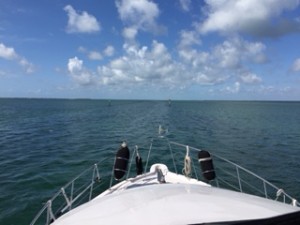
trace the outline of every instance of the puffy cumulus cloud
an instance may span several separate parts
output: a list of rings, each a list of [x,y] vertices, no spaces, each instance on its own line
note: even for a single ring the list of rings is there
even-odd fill
[[[190,62],[193,66],[197,66],[201,65],[206,64],[210,61],[215,61],[220,67],[228,69],[231,68],[238,68],[242,66],[242,64],[248,61],[252,63],[264,63],[267,61],[267,57],[264,53],[266,49],[266,47],[263,43],[259,42],[249,42],[241,38],[237,37],[231,38],[226,40],[222,43],[215,46],[210,53],[196,50],[198,49],[193,47],[196,45],[200,45],[201,41],[198,36],[196,32],[192,31],[180,31],[180,40],[178,46],[178,50],[179,56],[187,62]]]
[[[207,66],[203,68],[202,71],[198,71],[194,70],[192,71],[193,77],[192,75],[192,80],[194,84],[207,85],[214,85],[224,83],[229,77],[231,77],[224,73],[220,73],[220,71],[209,66]]]
[[[191,4],[191,0],[179,0],[180,5],[182,9],[183,10],[187,12],[190,11]]]
[[[260,77],[250,72],[249,65],[253,64],[264,63],[267,58],[265,54],[266,46],[259,42],[249,42],[237,37],[228,39],[221,43],[215,46],[209,51],[204,51],[198,50],[188,43],[198,44],[201,42],[188,32],[181,32],[181,39],[178,46],[178,53],[180,58],[193,74],[193,80],[198,83],[203,84],[210,84],[210,85],[224,82],[230,78],[233,77],[240,82],[250,84],[258,83],[262,81]],[[189,42],[186,40],[192,40]]]
[[[69,33],[91,33],[100,31],[101,25],[100,27],[100,22],[98,22],[96,18],[92,15],[91,15],[84,11],[81,14],[76,12],[74,8],[70,5],[68,5],[64,7],[64,9],[68,15],[68,22],[66,30]]]
[[[91,51],[90,53],[89,51],[88,57],[89,59],[94,60],[102,60],[103,57],[102,56],[100,52],[95,51]]]
[[[210,51],[206,52],[197,50],[193,48],[193,44],[197,45],[201,44],[200,40],[194,37],[193,33],[185,31],[181,33],[181,40],[179,41],[178,48],[179,61],[174,59],[164,44],[153,40],[151,47],[145,46],[139,47],[133,44],[124,44],[125,55],[113,60],[108,65],[98,66],[98,74],[103,85],[130,85],[134,84],[139,85],[147,85],[155,84],[156,87],[167,87],[172,88],[176,87],[183,88],[187,87],[193,84],[208,85],[212,85],[224,83],[230,79],[234,80],[239,83],[252,84],[260,83],[263,80],[245,65],[249,62],[258,63],[256,57],[264,53],[265,47],[261,43],[249,42],[237,38],[235,39],[227,40],[217,46]],[[230,90],[239,90],[236,86]],[[185,40],[194,40],[189,42]]]
[[[235,82],[232,86],[227,86],[223,89],[221,91],[226,93],[230,93],[234,94],[240,92],[241,84],[239,82]]]
[[[119,85],[128,86],[137,85],[145,87],[157,87],[155,88],[163,87],[172,88],[183,85],[184,81],[185,71],[180,64],[173,60],[165,45],[154,40],[150,49],[147,46],[139,47],[135,45],[124,45],[125,56],[112,60],[109,65],[101,66],[98,67],[98,73],[101,78],[101,83],[105,85]]]
[[[26,73],[29,74],[35,72],[35,66],[30,62],[24,58],[22,58],[24,57],[20,58],[19,63],[25,70]]]
[[[152,84],[165,85],[165,81],[169,79],[177,73],[175,67],[174,63],[166,48],[163,44],[156,41],[153,41],[151,49],[148,49],[148,47],[144,46],[140,48],[134,45],[124,45],[124,49],[126,53],[125,56],[116,59],[111,61],[109,65],[105,66],[98,66],[98,72],[101,78],[103,84],[115,85],[120,84],[125,84],[129,85],[134,84],[138,85],[139,84]]]
[[[201,75],[197,74],[202,78],[196,80],[207,80],[205,79],[201,79],[204,77],[203,72],[204,69],[207,68],[207,64],[209,61],[210,56],[208,52],[200,51],[199,52],[195,46],[200,46],[202,42],[201,41],[197,32],[193,31],[183,30],[179,33],[180,38],[178,46],[178,54],[181,60],[183,60],[184,64],[188,64],[186,65],[193,67],[191,68],[199,69]]]
[[[103,52],[105,56],[106,56],[110,57],[114,55],[115,50],[113,46],[112,45],[108,45],[104,50]]]
[[[116,1],[116,5],[121,19],[125,22],[131,24],[135,24],[139,26],[141,28],[148,29],[154,26],[155,26],[156,22],[157,21],[155,21],[159,14],[159,10],[157,5],[153,2],[146,0],[123,0],[119,1]]]
[[[299,58],[295,60],[291,68],[292,71],[295,72],[300,72],[300,58]]]
[[[243,62],[264,63],[267,58],[264,52],[266,48],[265,45],[260,42],[249,42],[237,37],[226,40],[220,45],[215,46],[213,51],[213,55],[217,60],[220,66],[224,68],[240,68],[245,63]]]
[[[158,25],[156,21],[158,17],[160,12],[158,6],[154,2],[147,0],[117,0],[116,3],[117,8],[120,18],[126,26],[123,31],[123,35],[125,38],[133,40],[136,36],[139,30],[145,31],[157,34],[164,32],[166,28],[162,26]]]
[[[124,28],[122,33],[124,38],[131,41],[134,41],[136,36],[138,32],[138,29],[135,27],[126,27]]]
[[[262,63],[261,58],[264,58],[265,47],[262,43],[256,42],[249,42],[236,37],[226,40],[212,48],[210,51],[205,51],[197,50],[196,46],[201,46],[201,41],[195,32],[187,31],[180,32],[180,39],[178,43],[178,54],[179,58],[172,56],[166,46],[162,43],[157,41],[153,41],[151,46],[138,46],[137,44],[125,42],[123,46],[124,53],[123,56],[113,59],[107,64],[99,65],[94,75],[83,68],[83,62],[77,58],[73,58],[69,63],[69,70],[74,79],[80,84],[88,84],[105,85],[117,87],[130,87],[135,86],[144,87],[167,88],[172,89],[176,87],[181,89],[189,86],[193,84],[208,85],[224,84],[230,80],[234,80],[236,82],[234,86],[229,86],[223,89],[229,93],[237,93],[240,89],[240,84],[256,84],[262,82],[262,79],[248,68],[248,63]],[[110,55],[114,50],[113,46],[109,46],[103,50],[103,55]]]
[[[81,46],[79,46],[77,50],[82,53],[87,53],[88,51],[85,47]]]
[[[17,59],[18,57],[17,53],[15,52],[14,48],[5,46],[3,43],[0,43],[0,57],[6,59],[6,60],[10,60]]]
[[[72,58],[70,58],[68,64],[68,71],[72,74],[77,73],[78,71],[80,72],[82,70],[83,62],[84,61],[80,60],[76,57]]]
[[[248,72],[244,72],[245,73],[241,73],[239,76],[242,82],[245,83],[250,84],[259,83],[263,80],[260,77],[253,73]]]
[[[185,48],[181,49],[179,49],[178,53],[180,57],[183,61],[186,64],[196,69],[200,67],[202,68],[206,65],[205,64],[210,62],[211,58],[212,58],[210,53],[208,52],[203,51],[199,51],[195,49]]]
[[[194,45],[200,45],[201,43],[201,39],[200,41],[199,35],[198,33],[194,31],[182,30],[180,33],[180,38],[179,47],[180,49],[193,46]]]
[[[263,1],[259,0],[221,0],[217,1],[213,0],[206,0],[206,5],[203,11],[206,13],[206,18],[203,23],[198,23],[198,28],[201,33],[205,33],[217,31],[225,33],[242,32],[257,36],[278,36],[293,32],[300,32],[299,23],[295,20],[289,20],[285,18],[276,18],[283,14],[285,11],[292,10],[299,6],[299,0],[279,1],[281,0],[267,0]]]
[[[103,59],[103,56],[110,57],[112,57],[114,55],[115,49],[112,45],[108,45],[101,53],[101,51],[97,51],[93,50],[91,51],[86,48],[82,46],[78,47],[78,52],[85,54],[90,60],[97,60],[99,61]]]
[[[67,64],[68,71],[71,76],[74,80],[76,82],[81,85],[89,85],[94,84],[94,77],[91,72],[90,72],[85,68],[83,66],[83,61],[79,59],[76,57],[72,58],[71,57],[68,61],[68,66]]]
[[[201,41],[195,32],[185,31],[181,31],[178,43],[178,55],[172,55],[166,45],[160,42],[154,40],[150,46],[140,46],[136,43],[125,42],[123,46],[123,55],[112,59],[107,63],[98,66],[96,71],[92,73],[86,70],[83,65],[83,61],[75,57],[69,60],[68,69],[72,77],[78,84],[83,85],[91,84],[101,86],[110,86],[118,89],[139,87],[144,90],[157,89],[183,89],[195,84],[212,86],[219,84],[222,90],[228,93],[238,93],[242,84],[247,84],[248,86],[262,82],[261,78],[251,70],[250,65],[260,63],[263,61],[256,59],[264,57],[265,46],[259,42],[248,42],[237,37],[228,39],[206,51],[201,51]],[[109,46],[103,50],[103,55],[112,53],[114,48]],[[229,82],[234,82],[234,85],[225,85]],[[89,51],[82,47],[82,51]]]
[[[14,60],[18,62],[23,68],[27,74],[33,73],[35,70],[35,69],[34,65],[25,58],[22,56],[18,55],[14,49],[15,48],[5,46],[3,43],[0,43],[0,58],[2,58],[6,60]]]

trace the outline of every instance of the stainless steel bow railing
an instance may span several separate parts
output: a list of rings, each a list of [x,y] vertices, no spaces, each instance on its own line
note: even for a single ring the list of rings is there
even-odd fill
[[[34,218],[30,224],[31,225],[38,224],[42,224],[49,225],[54,221],[61,215],[83,203],[91,200],[95,186],[101,179],[98,168],[98,164],[94,164],[93,166],[87,169],[77,176],[72,180],[64,186],[50,199],[46,203]]]
[[[112,186],[117,182],[111,178],[108,171],[105,176],[101,177],[98,168],[103,166],[103,161],[107,162],[109,160],[103,159],[103,160],[84,171],[64,186],[49,200],[46,203],[34,218],[30,224],[31,225],[39,224],[48,225],[55,221],[59,216],[82,204],[91,200],[103,191]],[[216,172],[216,179],[209,182],[212,186],[219,187],[256,195],[295,206],[300,206],[297,200],[286,193],[283,189],[279,188],[265,179],[245,168],[241,166],[215,154],[211,154]],[[150,147],[143,147],[139,148],[135,146],[129,161],[127,176],[123,179],[127,179],[135,176],[135,169],[133,165],[134,157],[137,153],[146,159],[144,170],[144,173],[148,171],[148,166],[152,163],[163,163],[168,165],[170,171],[177,173],[181,173],[185,167],[184,162],[187,147],[191,158],[190,172],[189,177],[207,182],[202,177],[198,161],[197,154],[201,149],[196,148],[167,140],[169,139],[161,135],[158,139],[151,139]],[[112,171],[111,177],[114,175]]]

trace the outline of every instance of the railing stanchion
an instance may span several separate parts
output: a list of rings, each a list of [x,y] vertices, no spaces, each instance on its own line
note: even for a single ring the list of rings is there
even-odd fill
[[[47,218],[46,225],[48,225],[53,221],[51,220],[55,221],[56,219],[53,213],[52,208],[52,202],[50,199],[47,203]]]
[[[72,208],[73,197],[74,189],[74,182],[76,181],[73,181],[71,187],[71,194],[70,198],[71,204],[69,209],[71,210]]]
[[[147,172],[148,165],[149,161],[149,159],[151,152],[153,143],[153,139],[152,138],[148,152],[147,160],[146,161],[145,172]]]
[[[237,167],[236,166],[237,176],[239,184],[240,192],[244,192],[242,190],[242,186],[239,172],[239,168]]]
[[[69,207],[70,209],[71,205],[71,202],[67,196],[65,192],[65,190],[62,186],[61,191],[65,199],[67,204]]]
[[[167,140],[169,147],[172,159],[174,168],[175,169],[175,173],[178,174],[177,169],[175,162],[175,161],[172,149],[171,145],[168,139]]]
[[[267,190],[265,181],[263,181],[264,190],[265,196],[265,198],[268,198]]]

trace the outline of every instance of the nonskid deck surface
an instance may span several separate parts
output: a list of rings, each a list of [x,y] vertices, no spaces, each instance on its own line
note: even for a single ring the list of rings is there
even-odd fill
[[[163,164],[155,164],[150,167],[150,172],[136,177],[127,179],[117,184],[105,191],[103,193],[96,197],[97,198],[101,197],[108,194],[117,193],[130,189],[148,185],[151,185],[163,183],[167,184],[192,184],[204,186],[212,186],[204,182],[178,174],[169,171],[167,166]],[[162,171],[163,181],[164,182],[162,182],[158,176],[157,169],[159,169]]]

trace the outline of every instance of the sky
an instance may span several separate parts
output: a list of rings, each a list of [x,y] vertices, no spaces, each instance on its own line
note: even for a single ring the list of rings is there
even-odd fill
[[[0,97],[59,98],[126,99],[167,99],[190,100],[300,100],[300,0],[126,0],[68,0],[0,0]]]

